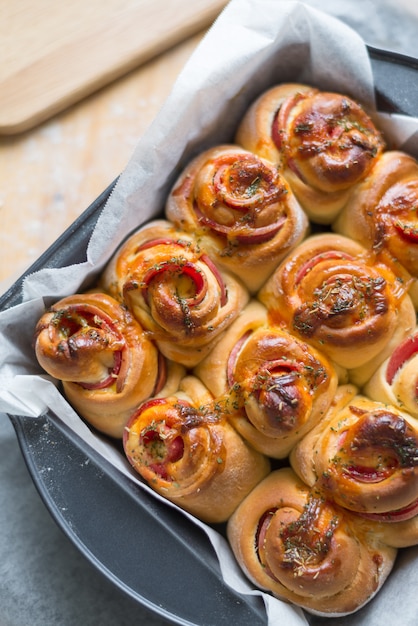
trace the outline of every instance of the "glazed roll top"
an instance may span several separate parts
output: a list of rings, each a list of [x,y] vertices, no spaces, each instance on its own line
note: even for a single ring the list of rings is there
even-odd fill
[[[331,233],[324,233],[309,237],[286,257],[258,294],[259,299],[267,308],[272,322],[286,325],[292,333],[313,345],[336,363],[350,370],[363,367],[362,376],[370,376],[391,350],[392,342],[407,334],[415,324],[415,310],[407,292],[408,282],[399,280],[392,268],[390,257],[387,264],[377,260],[360,245],[348,238]]]
[[[124,435],[124,451],[130,463],[155,491],[206,522],[221,522],[227,519],[245,496],[270,470],[270,464],[267,458],[249,447],[229,424],[219,407],[197,379],[191,376],[183,381],[181,387],[187,389],[168,397],[150,400],[141,405],[128,422]]]
[[[102,285],[112,293],[119,296],[155,341],[159,349],[166,357],[187,367],[195,366],[212,347],[214,343],[235,318],[248,300],[249,296],[245,287],[228,273],[221,272],[209,256],[184,233],[175,229],[168,221],[157,221],[133,234],[111,261],[103,276]]]
[[[280,261],[306,234],[308,227],[307,217],[296,200],[288,184],[275,165],[239,147],[232,145],[222,145],[210,149],[197,156],[182,172],[169,195],[166,206],[166,215],[176,226],[193,234],[217,264],[241,278],[252,294],[258,290]]]
[[[38,321],[35,332],[35,351],[39,363],[46,372],[63,382],[64,392],[71,404],[88,422],[99,430],[113,437],[121,437],[126,421],[136,406],[154,393],[165,384],[164,364],[155,345],[144,332],[142,327],[122,305],[107,294],[89,293],[69,296],[57,302]]]
[[[270,440],[269,453],[275,457],[285,457],[298,440],[304,436],[325,414],[331,402],[337,386],[337,374],[327,359],[307,344],[298,340],[285,330],[275,327],[259,328],[244,341],[238,353],[230,364],[231,380],[230,397],[234,399],[241,411],[234,422],[241,434],[252,441],[251,434],[253,430]],[[239,417],[245,417],[244,421]]]
[[[390,357],[384,361],[364,387],[364,393],[372,399],[396,406],[400,409],[406,411],[413,417],[418,418],[418,327],[398,345],[397,345]]]
[[[312,221],[323,224],[330,224],[346,203],[353,189],[372,169],[384,147],[383,139],[369,115],[361,106],[346,95],[322,91],[302,84],[289,83],[274,87],[261,94],[246,113],[237,132],[236,141],[245,148],[279,164],[294,193]]]
[[[59,381],[70,404],[91,426],[116,439],[127,469],[159,495],[207,524],[225,524],[230,545],[240,567],[255,585],[314,614],[331,617],[354,613],[378,592],[393,567],[397,548],[418,545],[418,162],[402,151],[388,150],[369,112],[348,95],[324,91],[305,84],[287,83],[269,88],[247,109],[238,127],[234,142],[208,147],[187,163],[178,163],[178,176],[166,197],[164,219],[156,219],[136,229],[114,253],[98,280],[97,291],[63,298],[43,314],[35,330],[35,350],[41,368]]]
[[[310,486],[315,486],[326,497],[343,507],[374,519],[388,520],[392,514],[396,520],[412,518],[418,513],[418,426],[412,417],[392,406],[370,400],[364,396],[354,394],[354,387],[339,389],[339,400],[330,410],[326,418],[299,443],[291,453],[291,464],[300,477]]]
[[[378,252],[383,249],[387,250],[411,275],[413,279],[410,292],[416,308],[418,309],[418,216],[417,212],[418,200],[418,163],[411,155],[398,151],[387,151],[380,156],[371,172],[357,188],[333,225],[335,231],[357,240],[363,245]]]
[[[315,614],[331,617],[347,614],[355,611],[369,601],[380,588],[391,570],[397,551],[366,535],[356,518],[310,490],[289,468],[274,471],[255,488],[237,509],[228,522],[227,533],[233,551],[243,570],[254,583],[263,589],[271,591],[275,596],[292,602]]]

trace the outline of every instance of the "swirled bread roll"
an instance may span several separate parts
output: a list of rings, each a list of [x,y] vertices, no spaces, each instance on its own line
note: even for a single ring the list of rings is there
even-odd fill
[[[202,383],[191,375],[183,380],[178,391],[171,396],[148,401],[141,405],[128,422],[123,438],[125,454],[132,466],[156,492],[206,522],[215,523],[226,521],[238,505],[257,483],[270,472],[270,464],[267,458],[248,446],[228,422]]]
[[[279,164],[295,195],[311,220],[321,224],[330,224],[346,203],[353,189],[371,170],[384,148],[383,138],[367,112],[356,102],[345,95],[317,90],[307,85],[287,83],[273,87],[260,95],[247,111],[238,129],[236,137],[237,143],[261,156]]]
[[[310,345],[301,341],[281,327],[269,326],[265,309],[259,303],[251,302],[226,333],[223,339],[200,365],[198,371],[203,379],[216,382],[211,386],[218,392],[216,396],[218,403],[225,407],[225,412],[236,430],[256,449],[272,458],[285,458],[293,447],[323,416],[330,405],[338,384],[338,374],[327,358]]]
[[[207,150],[200,154],[187,165],[175,183],[168,197],[165,210],[167,218],[173,222],[175,226],[193,234],[217,265],[239,277],[253,294],[258,290],[288,251],[303,239],[308,229],[307,217],[294,196],[287,182],[281,175],[275,165],[237,146],[225,144]]]
[[[396,550],[383,544],[364,528],[354,516],[319,496],[311,490],[287,467],[273,472],[255,487],[240,505],[228,521],[227,532],[229,541],[238,563],[251,581],[260,588],[270,591],[277,597],[300,606],[311,613],[331,617],[344,615],[354,612],[367,603],[379,590],[392,569],[396,555]]]
[[[175,229],[169,221],[157,220],[135,232],[116,253],[103,274],[101,284],[111,293],[120,298],[148,332],[162,353],[169,359],[187,367],[193,367],[209,352],[222,333],[237,316],[250,297],[243,284],[226,272],[221,272],[207,254],[186,234]]]
[[[418,163],[411,155],[398,151],[387,151],[380,156],[371,172],[355,189],[349,201],[333,225],[335,231],[357,240],[363,245],[378,252],[383,249],[387,250],[411,275],[413,279],[410,290],[414,305],[418,308]]]
[[[395,407],[371,400],[363,395],[357,395],[355,386],[340,387],[336,400],[325,418],[298,443],[290,455],[291,465],[298,475],[311,487],[315,487],[323,496],[352,511],[372,519],[404,519],[415,516],[418,510],[418,425],[415,419]]]
[[[144,400],[160,390],[166,384],[165,363],[160,359],[156,346],[144,332],[141,326],[121,304],[105,293],[89,293],[69,296],[57,302],[38,321],[35,332],[35,351],[39,364],[47,373],[63,382],[64,393],[71,404],[85,420],[102,432],[116,438],[122,437],[124,427],[133,410]]]
[[[332,233],[322,233],[308,238],[287,256],[260,291],[258,297],[266,307],[273,323],[285,324],[291,332],[313,345],[336,363],[348,369],[350,376],[367,380],[391,351],[393,344],[408,334],[415,325],[415,311],[407,290],[407,282],[398,280],[388,257],[388,264],[376,260],[359,244],[346,237]]]

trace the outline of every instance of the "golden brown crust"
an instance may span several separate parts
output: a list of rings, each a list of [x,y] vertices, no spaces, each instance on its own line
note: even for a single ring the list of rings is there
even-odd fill
[[[256,292],[287,252],[303,239],[308,229],[308,219],[295,198],[287,182],[280,174],[276,166],[252,153],[234,145],[220,145],[199,154],[183,171],[172,188],[166,203],[166,216],[178,227],[192,234],[217,264],[240,278],[252,293]]]
[[[283,173],[309,218],[318,223],[325,224],[331,223],[348,200],[351,191],[372,169],[384,146],[382,137],[369,116],[360,105],[345,95],[321,91],[305,85],[293,84],[283,84],[269,90],[260,96],[246,114],[237,134],[237,143],[280,164]]]
[[[66,397],[74,407],[89,423],[102,432],[117,438],[122,437],[123,429],[128,418],[138,404],[153,394],[159,381],[159,358],[157,349],[140,325],[122,305],[106,294],[92,293],[71,295],[59,301],[40,318],[35,331],[35,352],[40,365],[52,376],[62,381]]]
[[[368,534],[384,544],[394,548],[406,548],[418,545],[418,510],[416,515],[408,519],[396,521],[395,517],[392,513],[391,517],[385,516],[376,516],[376,518],[362,517],[358,516],[358,523],[364,530]]]
[[[169,222],[159,221],[137,231],[114,256],[103,276],[102,284],[120,295],[127,306],[153,339],[162,353],[169,359],[188,367],[193,367],[209,352],[224,330],[232,323],[248,300],[248,292],[240,282],[228,273],[220,271],[207,254],[184,233],[175,229]]]
[[[202,383],[187,376],[180,392],[170,397],[155,399],[144,403],[128,423],[124,436],[124,447],[127,458],[138,473],[161,495],[206,522],[215,523],[226,521],[238,505],[257,483],[269,473],[270,465],[268,459],[249,447],[230,425],[216,406],[208,400],[208,393],[202,392]]]
[[[258,302],[253,299],[242,312],[207,358],[193,370],[209,387],[237,431],[257,450],[273,458],[284,458],[295,444],[318,422],[328,409],[338,384],[338,375],[336,370],[325,356],[304,342],[300,341],[282,328],[269,326],[266,309]]]
[[[321,420],[330,405],[338,383],[336,372],[326,357],[306,343],[299,340],[283,329],[267,326],[255,330],[242,346],[231,367],[231,385],[229,396],[238,410],[232,410],[230,419],[240,434],[257,449],[275,458],[285,458],[295,444]]]
[[[352,388],[340,389],[340,400],[331,410],[329,415],[292,450],[290,461],[297,474],[309,485],[319,490],[325,497],[354,512],[380,515],[409,510],[418,499],[418,428],[413,418],[395,408],[359,395],[352,397]]]
[[[375,259],[359,244],[348,238],[332,233],[311,236],[290,253],[259,292],[258,298],[267,307],[272,323],[285,324],[293,333],[314,346],[338,364],[350,370],[360,367],[382,354],[397,329],[401,330],[406,318],[410,321],[414,313],[413,306],[407,293],[407,282],[398,280],[390,265]],[[405,310],[400,306],[405,300]]]
[[[362,524],[357,525],[356,518],[318,497],[298,478],[290,468],[284,468],[273,472],[256,487],[239,506],[228,522],[227,533],[233,551],[244,572],[257,586],[270,591],[276,596],[300,606],[312,613],[331,617],[354,612],[370,600],[383,584],[394,563],[396,551],[378,542],[363,530]]]
[[[355,189],[349,201],[333,225],[335,231],[357,240],[364,246],[378,252],[385,248],[413,277],[412,295],[417,293],[418,265],[418,163],[412,156],[399,151],[387,151],[380,156],[370,174]],[[418,309],[418,301],[414,296],[414,304]]]

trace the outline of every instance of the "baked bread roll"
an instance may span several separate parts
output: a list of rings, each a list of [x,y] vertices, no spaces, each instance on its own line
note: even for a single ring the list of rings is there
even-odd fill
[[[284,324],[301,339],[310,343],[336,363],[348,369],[350,376],[359,374],[359,378],[367,379],[392,350],[392,340],[397,342],[415,327],[415,311],[411,300],[407,293],[408,281],[400,281],[390,265],[379,261],[375,261],[361,245],[346,237],[332,233],[322,233],[308,238],[286,257],[258,294],[259,299],[267,307],[272,323]]]
[[[228,422],[202,383],[192,376],[188,376],[183,381],[178,392],[169,397],[150,400],[141,405],[128,422],[123,439],[125,453],[132,466],[156,492],[206,522],[216,523],[225,521],[254,486],[270,472],[270,464],[268,459],[248,446]]]
[[[223,396],[216,395],[218,403],[222,404],[229,420],[240,434],[257,450],[273,458],[285,458],[293,447],[324,415],[331,403],[338,384],[337,374],[327,358],[312,347],[293,336],[285,329],[269,326],[264,308],[264,323],[260,323],[262,318],[261,313],[258,319],[251,314],[257,310],[257,303],[251,303],[226,333],[223,339],[201,365],[202,377],[223,381],[223,385],[216,385],[217,392],[223,390]]]
[[[304,84],[287,83],[273,87],[260,95],[247,111],[237,131],[236,142],[256,154],[278,164],[297,198],[311,220],[321,224],[330,224],[346,203],[354,186],[360,182],[371,170],[384,148],[382,137],[370,117],[360,105],[345,95],[321,91]]]
[[[250,297],[244,286],[230,274],[220,271],[202,248],[197,246],[187,234],[177,230],[168,221],[158,220],[147,225],[132,235],[113,258],[104,272],[101,283],[109,292],[122,299],[128,308],[147,331],[162,353],[169,359],[187,367],[193,367],[209,352],[222,333],[237,316]]]
[[[175,226],[193,234],[217,265],[231,272],[243,281],[251,293],[255,293],[265,281],[282,258],[306,235],[308,227],[307,217],[296,200],[287,182],[280,174],[276,166],[241,148],[233,145],[221,145],[202,152],[184,169],[169,194],[165,210],[167,218],[173,222]]]
[[[389,358],[385,360],[364,387],[364,393],[371,399],[395,406],[402,410],[407,412],[412,416],[418,419],[418,327],[398,345]]]
[[[378,252],[384,248],[410,273],[413,279],[410,291],[414,304],[418,310],[418,216],[417,212],[418,200],[418,162],[411,156],[399,151],[387,151],[380,156],[370,174],[355,189],[349,201],[333,225],[334,230],[358,241],[366,247]]]
[[[227,533],[229,541],[238,563],[251,581],[260,588],[270,591],[277,597],[300,606],[311,613],[331,617],[340,616],[354,612],[368,602],[379,590],[392,569],[396,555],[396,550],[383,544],[364,529],[362,524],[352,515],[322,498],[300,481],[291,469],[285,468],[273,472],[253,489],[233,514],[228,522]]]
[[[140,325],[124,307],[110,296],[101,293],[74,294],[62,299],[52,306],[38,321],[35,332],[35,353],[41,367],[50,375],[62,382],[65,396],[80,415],[99,431],[116,438],[122,437],[124,426],[135,408],[144,400],[161,390],[165,383],[164,364],[160,359],[157,348],[145,333]]]
[[[354,386],[340,387],[336,400],[325,418],[298,443],[290,455],[290,461],[293,468],[304,482],[341,506],[359,514],[365,514],[372,519],[383,515],[387,521],[392,514],[396,520],[416,515],[418,508],[418,425],[415,419],[395,407],[371,400],[363,395],[357,395]]]

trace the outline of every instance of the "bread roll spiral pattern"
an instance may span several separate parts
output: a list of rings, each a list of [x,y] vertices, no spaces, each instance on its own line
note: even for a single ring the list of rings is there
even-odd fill
[[[311,220],[321,224],[330,224],[346,203],[352,190],[372,169],[384,147],[383,139],[370,117],[359,104],[345,95],[321,91],[305,85],[289,83],[273,87],[265,92],[250,106],[239,127],[236,136],[237,143],[261,156],[279,164],[294,193]]]
[[[150,400],[141,405],[128,422],[124,435],[124,448],[128,459],[137,472],[160,494],[205,521],[214,523],[226,521],[248,492],[270,471],[269,460],[245,444],[207,393],[200,390],[201,383],[190,376],[184,383],[187,392],[180,391],[169,397]]]
[[[238,276],[252,293],[256,292],[286,253],[302,240],[308,230],[308,219],[292,193],[288,184],[278,171],[276,166],[239,147],[231,145],[221,145],[199,154],[182,172],[168,197],[165,210],[167,218],[179,228],[192,233],[218,265]]]
[[[123,429],[128,418],[137,405],[157,391],[164,384],[162,368],[166,365],[159,360],[158,350],[139,324],[121,304],[106,294],[92,293],[69,296],[57,302],[38,321],[35,332],[35,351],[39,364],[52,376],[62,381],[65,395],[76,410],[91,424],[104,433],[114,437],[122,437]]]
[[[312,491],[294,473],[290,468],[275,470],[255,487],[230,518],[227,529],[228,538],[236,558],[247,575],[253,583],[280,598],[294,603],[317,615],[339,616],[353,612],[370,600],[380,588],[393,567],[397,551],[367,534],[354,516]]]
[[[235,318],[248,300],[248,293],[244,286],[229,274],[220,271],[205,251],[198,247],[193,240],[181,231],[177,231],[169,222],[162,220],[150,224],[133,234],[116,254],[104,273],[102,283],[105,289],[121,298],[154,340],[160,350],[166,357],[187,367],[195,366],[210,350],[214,342]]]
[[[394,350],[390,357],[383,362],[364,387],[364,393],[372,399],[396,406],[400,409],[407,412],[413,417],[418,418],[418,327],[404,339]]]

